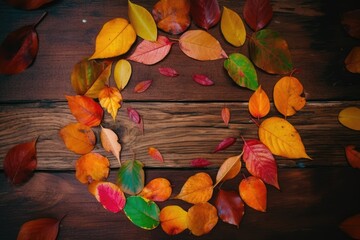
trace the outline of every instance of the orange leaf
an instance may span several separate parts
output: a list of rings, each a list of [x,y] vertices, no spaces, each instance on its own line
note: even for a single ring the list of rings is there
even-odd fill
[[[109,173],[109,164],[110,166],[109,160],[105,157],[97,153],[89,153],[80,157],[76,162],[76,178],[82,183],[87,184],[85,183],[90,183],[93,181],[101,181],[107,178]]]
[[[160,220],[162,229],[169,235],[175,235],[180,233],[186,229],[187,229],[188,221],[188,217],[187,212],[180,207],[173,205],[172,205],[164,207],[160,212],[159,219]]]
[[[230,109],[226,107],[223,107],[221,112],[221,116],[226,126],[228,126],[230,119]]]
[[[99,97],[100,105],[107,110],[108,113],[110,113],[114,121],[115,121],[117,114],[118,110],[121,106],[120,103],[122,100],[122,96],[117,88],[113,87],[109,87],[105,86],[99,93]]]
[[[148,149],[148,153],[152,158],[161,162],[164,162],[164,160],[162,156],[162,155],[159,150],[153,147],[149,147]]]
[[[346,68],[349,72],[356,73],[360,73],[360,47],[353,47],[350,52],[347,56],[345,60],[345,64]]]
[[[269,113],[270,109],[270,102],[268,97],[266,93],[261,87],[261,84],[257,89],[252,95],[249,100],[249,104],[248,106],[250,114],[254,117],[259,119],[265,116]]]
[[[27,240],[31,239],[42,240],[56,240],[58,234],[58,230],[60,221],[56,219],[52,218],[39,218],[27,222],[22,225],[18,234],[17,239],[18,240]]]
[[[163,178],[155,178],[148,183],[139,194],[141,196],[149,200],[160,202],[167,200],[170,196],[172,192],[171,184],[170,183],[167,179]]]
[[[94,147],[96,142],[95,135],[91,129],[91,128],[81,123],[71,123],[61,129],[59,133],[65,144],[67,148],[75,153],[80,154],[85,154],[91,152]]]
[[[112,153],[115,156],[119,163],[119,166],[121,166],[120,157],[121,146],[118,141],[118,137],[115,132],[110,129],[107,128],[103,128],[101,125],[101,128],[100,137],[103,148],[107,151]]]
[[[216,180],[216,185],[220,182],[222,182],[233,178],[236,176],[237,176],[241,169],[241,163],[240,158],[242,154],[239,155],[230,157],[223,162],[219,169],[217,173]]]
[[[352,238],[355,239],[360,239],[360,214],[357,214],[346,219],[340,224],[340,228]]]
[[[252,208],[259,211],[266,212],[267,198],[267,190],[265,185],[263,181],[260,179],[256,177],[252,176],[249,177],[244,179],[240,182],[239,187],[240,196],[247,205]]]
[[[77,95],[75,96],[66,96],[70,110],[73,115],[77,120],[77,121],[86,125],[90,127],[98,126],[101,123],[103,115],[103,110],[100,105],[91,98],[84,96]]]
[[[200,236],[210,232],[217,223],[218,221],[217,209],[214,206],[207,202],[203,202],[205,203],[199,203],[191,207],[188,211],[188,227],[192,234],[196,236]]]
[[[356,150],[354,145],[348,145],[350,146],[346,146],[345,149],[346,157],[350,165],[354,168],[359,168],[360,170],[360,152],[359,152]]]
[[[140,93],[144,92],[149,88],[152,83],[152,80],[145,80],[140,82],[135,86],[134,91],[136,93]]]

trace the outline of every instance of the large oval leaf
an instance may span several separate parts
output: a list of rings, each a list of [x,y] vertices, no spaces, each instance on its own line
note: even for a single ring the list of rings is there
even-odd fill
[[[264,28],[270,21],[271,20],[273,15],[273,11],[269,0],[246,0],[245,3],[243,11],[243,15],[245,19],[245,20],[248,24],[255,32],[260,30]]]
[[[256,71],[253,65],[249,59],[244,55],[239,53],[233,53],[229,55],[229,58],[224,61],[224,66],[227,71],[229,75],[237,85],[248,88],[252,90],[256,90],[258,87],[258,83]]]
[[[200,203],[196,204],[189,209],[188,212],[188,227],[192,234],[196,236],[200,236],[210,232],[217,223],[218,221],[217,209],[214,206],[207,202],[203,202],[205,203]]]
[[[152,180],[142,189],[142,191],[138,194],[141,196],[145,198],[150,200],[159,202],[166,201],[170,196],[172,192],[171,184],[170,183],[167,179],[163,178],[156,178]]]
[[[88,153],[92,151],[96,143],[96,139],[94,133],[90,127],[84,124],[80,123],[71,123],[63,127],[59,132],[60,136],[64,142],[66,147],[71,151],[78,154],[84,154]]]
[[[161,224],[161,226],[164,231],[165,232],[170,235],[175,235],[180,233],[187,229],[188,223],[188,218],[187,213],[185,210],[178,206],[174,205],[170,205],[163,208],[160,212],[160,216],[159,216]]]
[[[128,194],[133,195],[138,194],[144,187],[144,174],[143,165],[140,161],[134,160],[129,160],[124,163],[121,166],[119,170],[118,175],[117,181],[122,191],[123,191]]]
[[[129,0],[128,1],[128,14],[131,24],[134,28],[137,35],[145,40],[152,41],[156,41],[157,37],[157,27],[155,22],[152,16],[149,11],[148,11],[143,7],[139,5],[133,3]]]
[[[191,3],[191,4],[190,8],[192,20],[200,27],[205,29],[206,30],[214,26],[219,22],[221,15],[220,7],[217,0],[193,0],[189,2]]]
[[[360,108],[356,107],[348,107],[342,110],[341,110],[338,116],[338,119],[341,124],[353,130],[355,130],[359,131],[360,129]]]
[[[228,8],[224,7],[223,6],[223,11],[221,19],[221,31],[225,38],[227,42],[231,44],[236,47],[239,47],[243,45],[245,41],[246,37],[246,30],[242,20],[240,16],[234,11]]]

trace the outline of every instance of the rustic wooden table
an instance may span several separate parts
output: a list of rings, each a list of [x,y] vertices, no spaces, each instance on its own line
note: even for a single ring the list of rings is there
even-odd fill
[[[301,71],[297,76],[303,85],[307,103],[305,107],[294,116],[287,119],[299,131],[308,154],[313,160],[276,158],[279,168],[279,182],[281,190],[268,186],[268,206],[266,214],[247,208],[239,228],[220,221],[210,233],[201,237],[195,237],[187,231],[172,237],[166,235],[160,227],[151,231],[141,229],[132,224],[122,213],[114,214],[105,210],[74,176],[74,163],[78,156],[66,149],[59,135],[59,130],[67,124],[75,120],[68,108],[64,95],[75,95],[70,83],[70,74],[75,63],[93,53],[95,37],[105,22],[116,17],[127,18],[127,0],[66,1],[62,0],[41,9],[30,11],[18,10],[0,2],[1,41],[12,31],[24,25],[33,23],[45,10],[49,13],[37,28],[40,46],[38,55],[33,65],[23,73],[10,76],[0,75],[0,167],[8,150],[14,145],[37,138],[38,168],[29,182],[20,186],[12,186],[0,171],[0,239],[15,239],[21,225],[31,219],[45,217],[65,218],[61,222],[58,239],[275,239],[303,239],[307,238],[346,239],[347,237],[338,227],[341,221],[360,212],[360,171],[350,167],[345,157],[344,146],[352,144],[360,147],[360,132],[343,127],[337,120],[338,113],[344,108],[350,106],[360,106],[360,82],[359,75],[349,73],[344,67],[344,59],[353,46],[359,45],[359,41],[348,36],[341,24],[341,17],[343,13],[360,7],[358,1],[306,1],[300,0],[292,1],[276,0],[272,1],[274,16],[268,27],[279,32],[288,42],[295,67]],[[227,75],[222,65],[224,60],[200,62],[186,57],[175,43],[167,58],[156,65],[148,66],[132,62],[133,72],[130,82],[123,92],[124,102],[114,122],[106,112],[103,125],[112,129],[119,135],[122,146],[121,159],[126,160],[136,158],[146,165],[146,182],[156,177],[165,177],[173,184],[173,193],[178,193],[186,179],[197,172],[204,171],[210,174],[214,180],[218,168],[225,159],[240,153],[243,145],[241,136],[248,139],[257,138],[257,127],[251,120],[248,110],[248,99],[253,92],[237,86]],[[128,106],[136,108],[143,117],[145,132],[144,136],[131,122],[125,113]],[[261,85],[271,98],[273,86],[281,76],[267,74],[258,70]],[[241,52],[247,55],[247,47],[235,48],[226,43],[217,26],[208,31],[219,40],[226,53]],[[215,81],[215,85],[211,87],[198,86],[190,77],[195,73],[205,73]],[[212,150],[223,139],[230,136],[238,138],[237,142],[226,150],[213,154]],[[103,154],[110,159],[112,169],[109,180],[115,181],[118,165],[116,159],[104,151],[98,142],[95,151]],[[170,79],[160,75],[156,69],[161,66],[174,67],[180,72],[180,76]],[[153,85],[143,94],[134,94],[132,90],[137,83],[146,79],[153,79]],[[150,159],[146,149],[155,145],[162,153],[165,159],[164,164]],[[200,157],[213,162],[207,169],[190,168],[190,160]],[[219,1],[220,5],[229,7],[242,15],[243,1]],[[225,105],[231,110],[231,121],[227,128],[222,121],[219,113]],[[187,209],[191,205],[178,200],[171,200],[159,204],[160,208],[173,203]],[[236,190],[241,176],[224,184],[221,188]],[[150,10],[156,1],[134,1]],[[282,116],[272,107],[269,116]],[[243,167],[242,172],[247,176],[247,172]]]

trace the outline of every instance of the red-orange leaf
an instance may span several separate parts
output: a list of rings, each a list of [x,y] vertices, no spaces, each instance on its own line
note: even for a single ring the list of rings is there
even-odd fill
[[[205,167],[211,165],[211,162],[209,160],[202,158],[197,158],[192,160],[191,161],[191,166],[196,167]]]
[[[18,240],[28,240],[32,239],[37,240],[56,240],[58,234],[58,230],[60,221],[56,219],[52,218],[39,218],[27,222],[22,225],[18,234],[17,239]]]
[[[32,10],[40,8],[40,7],[53,1],[54,0],[6,0],[7,3],[12,6],[16,8],[18,8],[26,10]]]
[[[350,165],[354,168],[359,168],[360,170],[360,152],[359,152],[356,150],[354,145],[348,145],[350,146],[346,146],[345,149],[346,157]]]
[[[149,200],[160,202],[165,201],[171,196],[172,190],[170,182],[167,179],[163,178],[155,178],[148,183],[139,194],[141,196]]]
[[[158,69],[160,73],[161,74],[165,76],[171,77],[175,77],[179,75],[179,74],[175,69],[167,67],[162,67],[158,68]]]
[[[250,114],[254,117],[258,118],[258,119],[263,117],[267,115],[269,113],[270,109],[270,101],[266,93],[261,87],[261,84],[252,95],[249,100],[249,104],[248,107]]]
[[[223,107],[221,112],[221,116],[226,126],[228,126],[230,119],[230,109],[226,107]]]
[[[217,209],[219,217],[225,222],[235,225],[239,228],[240,221],[241,221],[244,214],[244,204],[238,193],[234,191],[225,191],[221,189],[220,190],[217,197],[215,201],[215,205]]]
[[[226,138],[219,143],[213,152],[214,153],[218,152],[219,151],[223,150],[229,147],[235,143],[236,142],[236,138],[232,137],[227,137],[229,138]]]
[[[357,214],[346,219],[339,225],[340,229],[342,230],[350,236],[351,238],[356,239],[360,239],[360,214]]]
[[[134,91],[136,93],[140,93],[144,92],[149,88],[153,81],[154,80],[145,80],[140,82],[135,86]]]
[[[158,161],[163,162],[164,160],[162,156],[162,155],[159,150],[153,147],[149,147],[148,150],[148,154],[154,159]]]
[[[244,202],[250,207],[256,210],[264,212],[266,211],[267,201],[267,190],[265,185],[263,181],[259,178],[253,176],[249,176],[251,177],[246,178],[241,181],[239,185],[239,189],[240,195]]]
[[[195,82],[203,86],[209,86],[214,85],[214,82],[209,78],[205,75],[201,74],[194,74],[192,77]]]
[[[77,121],[86,125],[90,127],[98,126],[101,122],[103,117],[103,110],[101,106],[91,98],[85,96],[77,95],[75,96],[66,96],[71,113],[72,113],[77,120]]]
[[[5,157],[3,165],[5,174],[11,183],[15,184],[20,184],[25,182],[32,176],[33,172],[36,168],[37,164],[36,151],[36,140],[32,140],[34,141],[19,144],[11,148],[7,153]]]

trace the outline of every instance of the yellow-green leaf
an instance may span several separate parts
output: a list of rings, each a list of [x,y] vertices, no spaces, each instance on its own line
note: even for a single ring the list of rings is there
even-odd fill
[[[128,83],[130,79],[132,72],[132,68],[130,62],[124,59],[120,59],[116,64],[114,70],[114,79],[117,86],[120,91],[124,89]]]
[[[239,47],[243,45],[245,41],[246,37],[246,30],[242,20],[240,16],[234,11],[225,7],[223,7],[223,11],[221,19],[221,31],[225,38],[227,42],[231,44],[236,47]]]
[[[356,107],[348,107],[340,111],[340,112],[338,116],[339,122],[343,125],[351,129],[356,130],[360,130],[360,108]]]
[[[155,22],[151,14],[148,10],[141,6],[133,3],[130,1],[128,1],[128,14],[131,24],[134,28],[137,35],[145,40],[152,41],[156,41],[157,39],[157,27]]]

